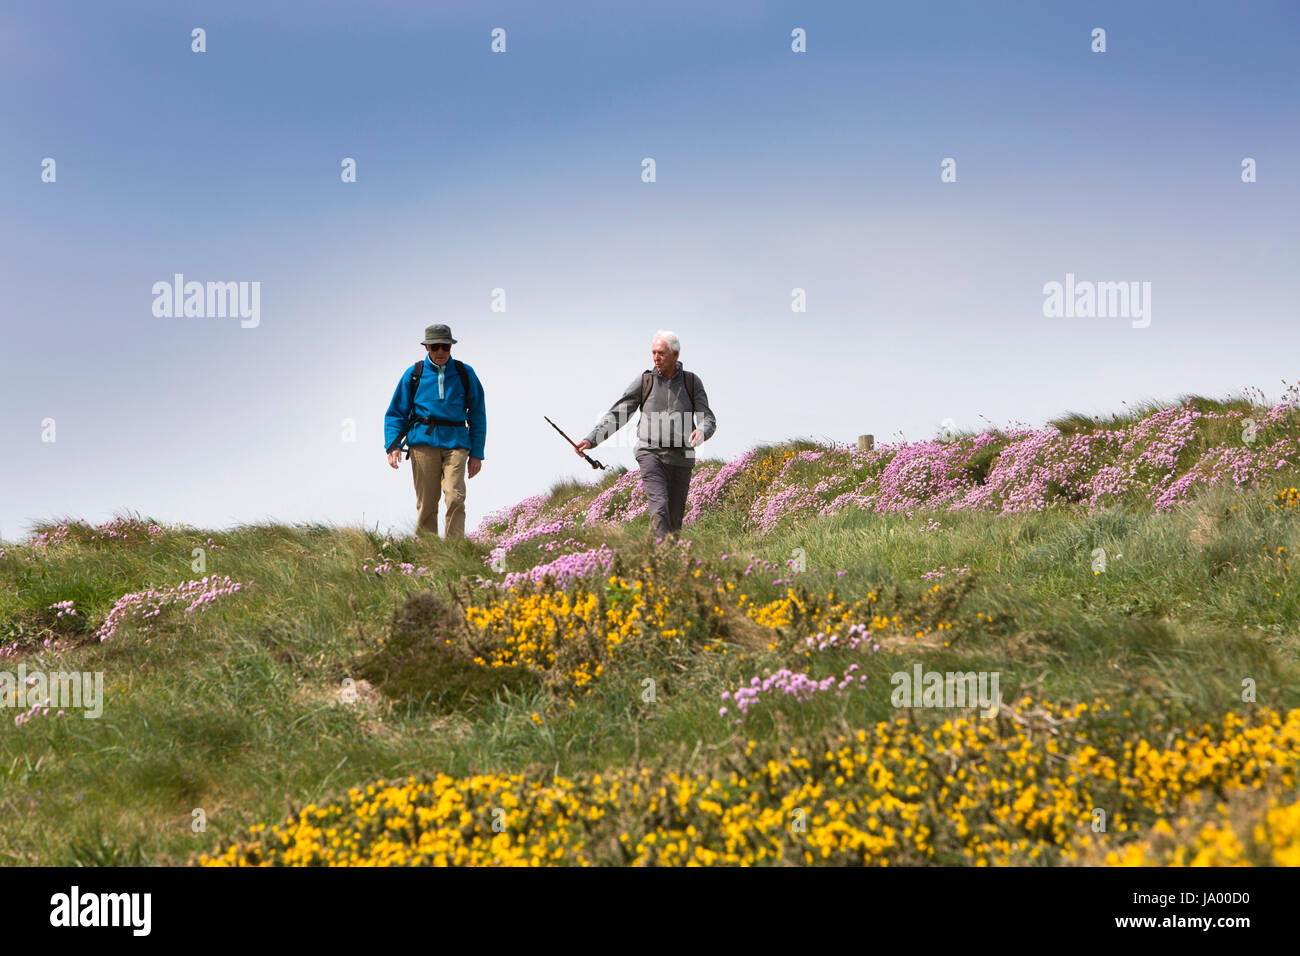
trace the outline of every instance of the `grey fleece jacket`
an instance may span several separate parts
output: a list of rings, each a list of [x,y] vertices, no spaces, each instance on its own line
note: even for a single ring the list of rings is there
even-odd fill
[[[687,389],[682,364],[678,360],[673,377],[666,378],[656,370],[652,370],[651,389],[639,418],[634,456],[649,452],[656,455],[668,466],[694,466],[697,450],[689,446],[689,436],[694,427],[699,429],[703,440],[708,440],[716,431],[716,420],[710,408],[702,381],[695,375],[694,412],[692,417],[692,401]],[[641,401],[642,375],[638,374],[593,430],[584,438],[595,446],[607,439],[627,423]]]

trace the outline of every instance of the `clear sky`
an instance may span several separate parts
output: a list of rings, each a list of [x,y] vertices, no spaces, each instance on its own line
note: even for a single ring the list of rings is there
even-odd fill
[[[469,483],[468,525],[564,477],[592,475],[541,419],[544,413],[580,438],[650,359],[651,333],[671,328],[711,397],[719,428],[700,453],[729,459],[762,440],[932,437],[946,418],[959,428],[1119,410],[1120,402],[1262,388],[1272,399],[1300,375],[1300,6],[1294,3],[800,3],[58,2],[0,3],[0,539],[19,540],[32,521],[67,516],[100,523],[122,509],[211,528],[271,520],[367,524],[409,533],[416,514],[408,461],[395,473],[383,459],[383,412],[428,323],[447,322],[485,385],[489,427],[483,471]],[[260,282],[259,325],[245,329],[237,317],[155,317],[153,285],[179,273],[194,281]],[[1080,281],[1150,282],[1150,326],[1121,317],[1044,317],[1044,285],[1071,273]],[[630,440],[595,451],[604,462],[635,467]],[[356,159],[357,182],[340,181],[343,158]],[[940,182],[943,159],[956,160],[956,182]],[[206,30],[206,53],[191,51],[193,28]],[[807,53],[791,51],[793,29],[805,29]],[[495,27],[506,30],[506,53],[490,50]],[[1095,27],[1106,29],[1106,53],[1091,51]],[[1256,160],[1256,183],[1241,182],[1245,157]],[[792,311],[792,289],[806,290],[806,312]],[[643,158],[655,159],[656,182],[642,182]],[[491,311],[496,288],[506,290],[506,312]],[[41,181],[46,157],[55,160],[55,182]]]

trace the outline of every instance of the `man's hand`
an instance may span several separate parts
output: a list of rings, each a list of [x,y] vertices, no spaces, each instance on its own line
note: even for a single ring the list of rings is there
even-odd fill
[[[400,448],[388,452],[387,459],[390,466],[395,469],[399,469],[399,464],[401,457],[401,451]]]
[[[467,470],[468,476],[471,479],[477,475],[481,469],[482,464],[482,460],[474,457],[469,457]]]
[[[575,450],[578,455],[582,456],[585,450],[595,447],[590,442],[584,439],[575,444]]]
[[[694,429],[689,436],[689,442],[692,447],[698,446],[702,442],[703,437],[699,429]]]

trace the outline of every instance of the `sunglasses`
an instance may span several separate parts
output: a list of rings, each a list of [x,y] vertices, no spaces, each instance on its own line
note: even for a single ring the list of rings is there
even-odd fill
[[[442,343],[432,344],[425,346],[430,351],[437,351],[450,350],[450,344]]]

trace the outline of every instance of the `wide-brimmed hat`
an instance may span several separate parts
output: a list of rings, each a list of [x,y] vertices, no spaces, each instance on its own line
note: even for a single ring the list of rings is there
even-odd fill
[[[442,343],[445,344],[454,344],[458,341],[452,337],[450,327],[444,324],[435,324],[427,327],[423,341],[419,344],[426,345]]]

